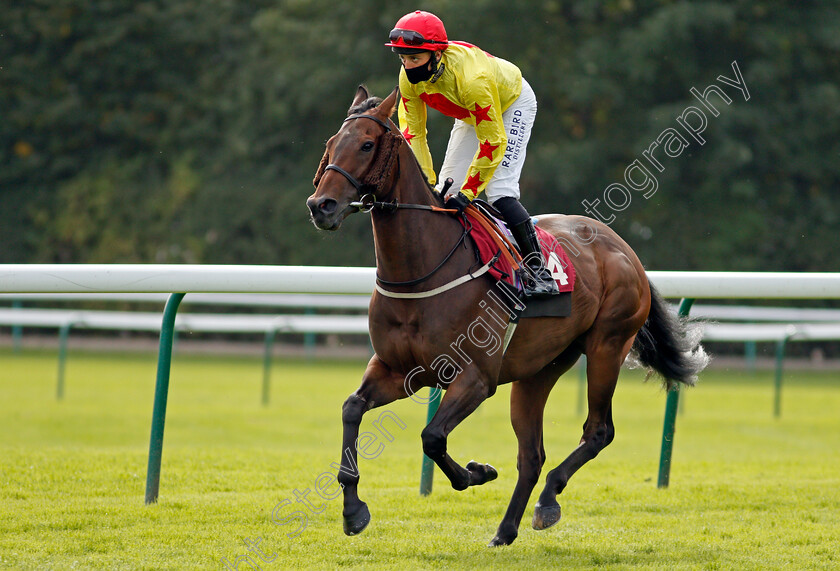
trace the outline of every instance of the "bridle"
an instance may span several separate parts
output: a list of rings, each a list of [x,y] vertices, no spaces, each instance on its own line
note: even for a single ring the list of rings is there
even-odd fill
[[[410,209],[425,210],[442,213],[455,213],[455,210],[433,206],[407,203],[401,203],[396,199],[390,202],[377,201],[374,193],[365,191],[374,185],[370,183],[363,183],[341,167],[333,163],[328,163],[324,169],[324,172],[332,170],[337,172],[346,178],[351,185],[355,187],[359,195],[359,200],[348,204],[366,213],[376,209],[391,213],[399,209]],[[372,115],[357,113],[347,117],[342,123],[358,119],[369,119],[380,125],[388,132],[393,132],[391,126],[386,122]],[[397,167],[399,173],[399,160],[397,156]]]
[[[459,240],[444,258],[433,270],[423,277],[411,280],[398,282],[384,280],[377,273],[375,287],[378,292],[387,297],[416,299],[434,296],[478,277],[487,272],[492,265],[498,260],[500,252],[489,262],[474,272],[469,273],[440,287],[422,292],[395,292],[383,289],[380,284],[391,287],[409,287],[425,282],[443,267],[465,241],[467,236],[472,229],[472,225],[468,218],[462,215],[464,222],[464,229]],[[348,205],[357,208],[362,212],[370,212],[375,209],[388,213],[392,213],[399,209],[415,209],[447,214],[458,213],[456,209],[448,209],[436,206],[416,204],[404,204],[395,199],[390,202],[377,201],[374,193],[365,191],[366,189],[378,186],[369,182],[363,183],[341,167],[333,163],[329,163],[324,168],[323,172],[331,170],[343,175],[357,191],[360,199]],[[393,133],[390,125],[377,117],[367,114],[357,113],[347,117],[342,123],[358,119],[370,119],[385,128],[385,133]],[[397,156],[397,168],[399,174],[399,157]],[[381,175],[387,177],[389,173],[385,172]]]
[[[351,203],[350,206],[358,208],[365,213],[377,207],[373,193],[365,193],[365,189],[373,185],[363,183],[357,179],[343,168],[331,162],[325,167],[324,172],[331,170],[335,171],[344,176],[356,189],[359,195],[359,201]],[[370,115],[358,113],[347,117],[342,123],[345,123],[351,120],[366,118],[375,122],[380,125],[388,132],[392,131],[391,126],[377,117]],[[384,205],[389,203],[378,203]],[[380,209],[384,206],[378,206]]]

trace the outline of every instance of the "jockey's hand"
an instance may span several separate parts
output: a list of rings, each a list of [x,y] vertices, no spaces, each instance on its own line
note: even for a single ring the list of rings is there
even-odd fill
[[[462,214],[465,208],[470,204],[470,200],[462,192],[458,191],[456,193],[447,195],[445,202],[445,207],[448,209],[454,209],[458,211],[458,214]]]

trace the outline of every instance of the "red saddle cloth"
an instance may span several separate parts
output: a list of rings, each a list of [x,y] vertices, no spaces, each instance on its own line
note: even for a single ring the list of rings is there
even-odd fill
[[[556,238],[543,229],[536,227],[537,236],[541,245],[543,257],[546,262],[546,266],[554,277],[560,292],[573,291],[576,276],[574,267],[570,259]],[[500,249],[490,232],[480,224],[473,221],[471,235],[477,246],[482,264],[486,264],[498,254]],[[504,256],[500,256],[487,272],[498,280],[502,280],[520,290],[522,289],[515,266]],[[511,243],[516,243],[508,229],[502,221],[490,216],[487,216],[508,238]],[[474,216],[467,210],[468,217]]]

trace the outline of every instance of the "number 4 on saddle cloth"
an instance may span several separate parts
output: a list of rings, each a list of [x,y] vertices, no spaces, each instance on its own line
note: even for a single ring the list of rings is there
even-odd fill
[[[571,312],[571,295],[575,282],[575,270],[570,259],[556,238],[543,229],[535,227],[546,266],[557,283],[560,294],[545,297],[527,298],[523,296],[522,272],[530,271],[522,261],[521,255],[514,245],[515,240],[498,212],[484,200],[476,199],[464,210],[468,220],[461,220],[462,224],[471,224],[470,234],[477,248],[477,253],[483,265],[495,259],[488,273],[498,280],[498,284],[521,301],[517,306],[511,309],[522,311],[518,317],[538,317],[542,316],[561,317],[569,316]]]

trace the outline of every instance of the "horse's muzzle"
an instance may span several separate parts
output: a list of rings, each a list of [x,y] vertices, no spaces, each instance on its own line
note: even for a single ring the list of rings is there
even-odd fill
[[[338,208],[338,203],[335,199],[327,197],[316,197],[312,196],[305,202],[310,211],[312,221],[316,227],[325,230],[335,230],[340,226],[341,218]]]

